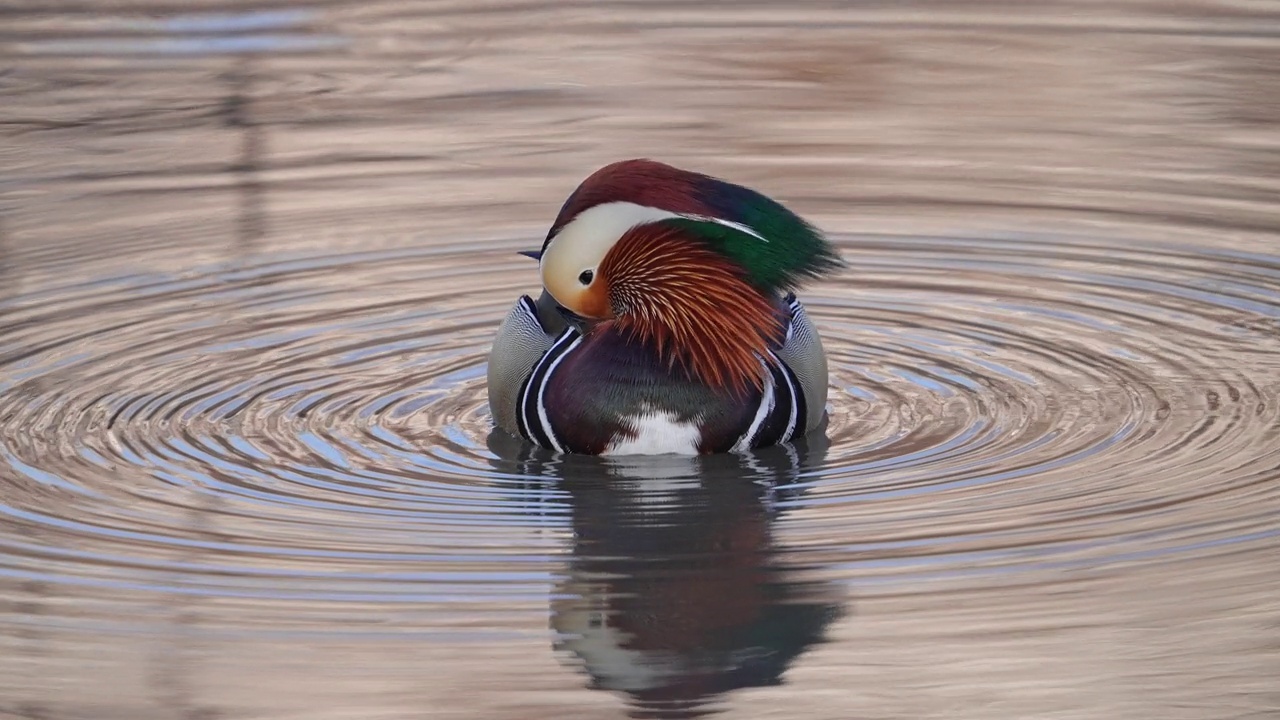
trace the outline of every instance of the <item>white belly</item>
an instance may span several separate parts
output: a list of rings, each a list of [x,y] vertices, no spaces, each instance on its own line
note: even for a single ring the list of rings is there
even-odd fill
[[[605,449],[602,455],[648,455],[669,454],[692,455],[698,454],[697,445],[701,438],[701,431],[694,422],[681,422],[674,413],[662,411],[651,411],[635,417],[624,420],[624,424],[634,431],[634,438],[618,438]]]

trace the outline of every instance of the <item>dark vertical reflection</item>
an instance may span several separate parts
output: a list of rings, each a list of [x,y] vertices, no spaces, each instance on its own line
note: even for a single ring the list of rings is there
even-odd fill
[[[237,176],[238,210],[234,254],[238,257],[244,257],[258,250],[266,231],[265,188],[260,176],[265,148],[262,125],[252,117],[253,86],[254,82],[253,65],[254,57],[250,55],[241,58],[237,66],[225,76],[229,88],[223,110],[226,125],[240,133],[240,151],[232,170]]]
[[[12,615],[25,621],[13,631],[19,656],[23,658],[30,674],[25,684],[39,688],[43,683],[35,673],[42,665],[50,640],[40,620],[45,616],[51,594],[49,583],[36,579],[28,579],[17,584],[16,598],[9,609]],[[18,274],[14,264],[4,212],[0,207],[0,301],[18,293]],[[53,716],[38,690],[29,692],[26,699],[8,698],[16,702],[11,707],[16,716],[28,720],[44,720]],[[27,539],[34,543],[47,543],[50,547],[57,544],[37,528],[28,528]],[[0,699],[0,707],[9,704]],[[0,422],[8,419],[0,414]]]
[[[238,58],[234,67],[223,76],[228,91],[222,107],[225,126],[239,136],[239,155],[227,170],[235,176],[236,198],[236,217],[232,243],[229,249],[230,261],[240,268],[252,267],[254,256],[262,250],[267,228],[266,188],[261,176],[265,164],[266,146],[266,125],[254,117],[254,87],[258,76],[255,70],[257,57],[250,53]],[[259,316],[238,301],[224,305],[226,327],[248,336],[256,331],[260,322]],[[272,275],[258,275],[245,282],[244,288],[266,289],[275,282]],[[254,355],[258,351],[250,345],[241,352],[245,355]],[[250,295],[239,295],[245,303],[249,302]]]
[[[723,695],[737,689],[780,684],[787,667],[823,638],[828,625],[843,612],[844,594],[840,586],[814,579],[820,569],[802,565],[774,542],[774,526],[781,512],[779,502],[798,493],[786,487],[803,467],[821,461],[827,439],[816,433],[811,445],[773,448],[747,456],[724,455],[693,458],[604,459],[580,457],[557,458],[495,433],[489,443],[504,465],[515,462],[520,472],[551,477],[570,497],[574,535],[570,565],[554,591],[551,609],[556,649],[565,661],[582,668],[590,678],[590,687],[623,693],[630,698],[632,718],[690,718],[714,714]]]
[[[205,596],[193,593],[172,592],[162,596],[163,605],[158,608],[157,617],[163,619],[166,633],[161,639],[153,658],[154,664],[149,680],[155,704],[176,720],[210,720],[224,715],[221,711],[202,702],[198,690],[202,669],[201,657],[210,651],[201,626],[203,621],[202,608]],[[227,539],[213,524],[220,514],[221,500],[217,495],[198,491],[187,512],[189,537],[202,542],[176,546],[176,567],[198,568],[208,560],[201,543],[225,543]],[[170,580],[170,587],[179,588],[185,583],[182,574],[175,574]]]
[[[13,614],[26,622],[14,631],[22,657],[26,660],[29,668],[38,668],[43,665],[51,635],[43,628],[43,620],[52,593],[48,583],[40,580],[27,580],[22,583],[20,588],[23,599],[14,603]],[[30,720],[42,720],[54,716],[47,704],[40,699],[41,695],[38,691],[29,694],[28,698],[18,703],[14,708],[18,717]],[[32,675],[27,682],[37,687],[43,686],[42,678]],[[32,532],[32,539],[39,538],[43,533]]]
[[[17,292],[17,272],[12,266],[12,253],[9,246],[9,239],[4,212],[0,208],[0,299],[4,299]]]

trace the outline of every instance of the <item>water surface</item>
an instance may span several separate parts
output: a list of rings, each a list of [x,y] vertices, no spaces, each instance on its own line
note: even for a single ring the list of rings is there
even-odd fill
[[[0,596],[0,717],[47,719],[531,717],[918,718],[1268,718],[1280,713],[1280,220],[1280,11],[1256,2],[999,3],[435,3],[376,2],[54,5],[9,1],[0,14]],[[738,457],[625,461],[556,457],[491,432],[483,378],[491,334],[517,295],[537,289],[534,266],[514,251],[536,247],[565,195],[599,164],[644,155],[745,182],[785,201],[829,231],[850,268],[801,294],[826,342],[832,371],[828,431],[804,444]]]

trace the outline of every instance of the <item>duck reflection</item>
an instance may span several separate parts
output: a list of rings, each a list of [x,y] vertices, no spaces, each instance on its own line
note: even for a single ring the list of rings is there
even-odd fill
[[[554,589],[550,621],[562,659],[585,670],[593,688],[624,692],[633,699],[632,717],[690,718],[714,713],[717,698],[734,689],[779,684],[788,665],[822,638],[827,627],[843,610],[842,588],[814,578],[818,573],[774,545],[773,526],[786,502],[800,492],[788,487],[803,468],[821,461],[827,440],[818,432],[806,444],[776,447],[744,456],[609,458],[558,456],[504,437],[491,437],[490,444],[506,470],[550,478],[567,493],[572,508],[573,546],[567,573]]]

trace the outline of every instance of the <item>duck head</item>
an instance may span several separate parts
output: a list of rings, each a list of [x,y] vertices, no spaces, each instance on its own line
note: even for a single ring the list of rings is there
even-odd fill
[[[538,254],[543,285],[557,303],[592,326],[605,323],[654,348],[670,367],[681,366],[695,379],[718,388],[741,390],[762,385],[762,362],[770,345],[781,341],[784,327],[777,300],[779,294],[842,264],[820,232],[783,206],[752,189],[650,160],[628,160],[605,166],[583,181],[564,203]]]

